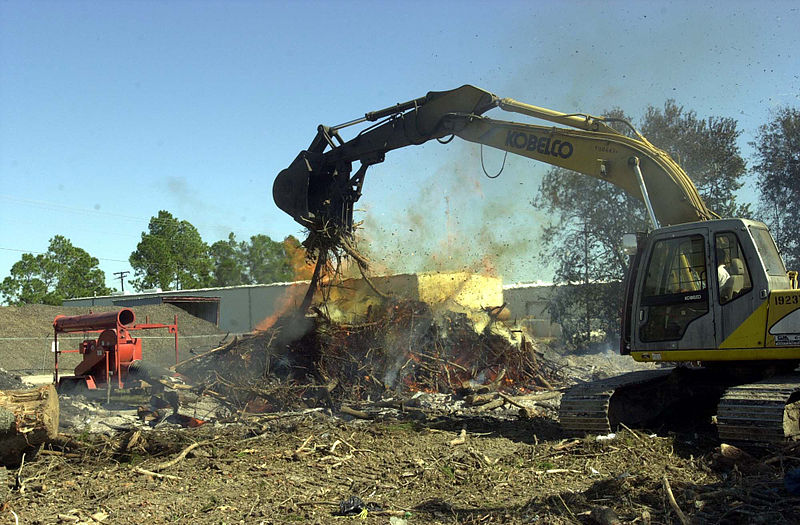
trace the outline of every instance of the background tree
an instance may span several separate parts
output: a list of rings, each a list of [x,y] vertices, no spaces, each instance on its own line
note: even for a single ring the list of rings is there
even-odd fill
[[[218,241],[211,246],[210,251],[213,264],[213,281],[215,286],[229,286],[247,284],[264,284],[310,278],[310,271],[305,261],[305,251],[298,240],[290,235],[280,242],[274,241],[269,237],[261,234],[250,237],[249,242],[237,241],[234,234],[230,233],[227,241]]]
[[[736,193],[743,185],[743,179],[746,173],[746,164],[737,145],[741,132],[737,127],[738,123],[734,118],[714,117],[699,119],[694,111],[686,110],[669,99],[662,110],[650,105],[640,126],[640,131],[651,143],[664,150],[680,165],[693,181],[703,199],[711,210],[723,217],[748,217],[751,212],[748,205],[737,202]]]
[[[759,211],[770,227],[789,269],[794,270],[800,269],[800,241],[795,230],[794,218],[800,217],[800,109],[785,107],[775,110],[772,114],[772,120],[759,128],[755,141],[750,144],[756,149],[753,169],[759,186]]]
[[[75,246],[65,237],[57,235],[51,239],[46,253],[35,255],[28,253],[23,254],[20,260],[12,266],[10,276],[6,277],[0,285],[0,290],[6,303],[17,305],[22,304],[38,304],[61,305],[64,299],[109,294],[112,289],[105,287],[105,273],[98,268],[99,261],[84,250]]]
[[[541,256],[543,262],[555,264],[554,281],[561,286],[557,287],[550,303],[550,313],[560,325],[567,341],[581,347],[590,341],[592,330],[610,336],[618,333],[622,292],[621,281],[627,260],[621,250],[620,242],[623,234],[648,229],[646,215],[641,202],[606,182],[559,168],[549,170],[542,183],[535,205],[546,211],[557,220],[543,228],[541,238],[543,249]]]
[[[212,273],[214,286],[233,286],[247,284],[251,284],[248,276],[245,256],[247,243],[236,241],[234,233],[230,233],[227,241],[217,241],[211,245],[210,251],[213,267]]]
[[[208,246],[202,239],[196,228],[185,220],[181,221],[174,217],[169,212],[161,210],[157,217],[152,217],[149,223],[148,232],[143,232],[136,250],[131,255],[129,260],[136,277],[130,281],[137,290],[157,287],[164,289],[188,289],[209,286],[213,283],[211,274],[213,265]]]
[[[291,281],[295,276],[289,259],[284,244],[273,240],[266,235],[261,234],[250,237],[250,242],[246,245],[244,254],[248,271],[248,276],[252,283],[266,284],[267,283]]]
[[[563,286],[558,287],[551,301],[550,310],[554,319],[561,324],[567,341],[580,346],[587,344],[594,329],[602,332],[608,340],[619,337],[619,316],[622,306],[621,282],[627,261],[620,247],[623,234],[650,229],[643,203],[606,182],[559,168],[553,168],[545,176],[533,205],[549,214],[554,220],[541,230],[542,262],[555,265],[554,282]],[[712,117],[704,120],[670,100],[665,103],[663,110],[650,106],[638,127],[644,136],[657,147],[666,150],[686,171],[711,209],[724,216],[747,216],[750,210],[737,202],[735,193],[742,185],[746,165],[735,142],[741,134],[734,119]],[[621,110],[615,109],[605,115],[629,120]],[[630,133],[625,127],[614,126],[623,133]]]

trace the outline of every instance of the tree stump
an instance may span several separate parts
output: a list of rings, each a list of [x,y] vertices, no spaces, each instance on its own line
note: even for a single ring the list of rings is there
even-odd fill
[[[0,466],[16,467],[20,464],[23,453],[34,449],[43,443],[57,436],[59,423],[59,407],[57,394],[53,384],[28,390],[0,390]]]

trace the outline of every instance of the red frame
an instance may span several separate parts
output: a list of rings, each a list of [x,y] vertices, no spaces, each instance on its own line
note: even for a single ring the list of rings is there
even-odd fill
[[[107,312],[96,314],[91,313],[79,316],[57,316],[54,320],[54,382],[57,386],[63,379],[76,379],[84,381],[88,389],[96,389],[100,385],[110,383],[109,379],[116,379],[117,388],[123,388],[129,367],[135,362],[142,359],[141,339],[132,336],[130,331],[157,329],[167,329],[169,333],[174,334],[175,344],[175,362],[179,363],[179,349],[177,315],[174,315],[174,324],[149,323],[147,317],[144,324],[133,324],[135,317],[132,310],[126,308],[115,312]],[[96,340],[87,339],[80,344],[80,348],[73,350],[59,350],[58,345],[58,333],[99,333]],[[60,353],[81,353],[84,357],[82,361],[75,369],[74,376],[59,377],[59,357]]]

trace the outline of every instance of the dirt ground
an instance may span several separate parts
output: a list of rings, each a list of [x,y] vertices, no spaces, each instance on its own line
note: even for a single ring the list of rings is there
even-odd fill
[[[800,466],[800,447],[793,445],[747,449],[738,460],[723,456],[712,430],[682,434],[625,429],[615,436],[565,437],[559,429],[552,400],[533,405],[535,416],[524,420],[509,406],[487,411],[470,408],[452,396],[420,394],[404,403],[417,409],[394,410],[363,403],[353,406],[367,415],[367,420],[322,408],[290,411],[234,419],[221,406],[217,412],[194,413],[210,421],[199,428],[181,428],[168,422],[156,426],[131,423],[134,418],[109,420],[96,427],[79,415],[96,417],[103,402],[62,396],[62,435],[8,474],[9,497],[0,514],[3,523],[227,523],[376,523],[380,524],[579,523],[681,523],[669,499],[670,490],[687,523],[800,523],[800,499],[784,487],[786,474]]]

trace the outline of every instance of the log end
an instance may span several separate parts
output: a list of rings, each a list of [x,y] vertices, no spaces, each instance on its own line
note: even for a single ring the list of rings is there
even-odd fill
[[[0,390],[0,452],[0,465],[11,467],[19,465],[23,454],[33,451],[40,445],[58,436],[59,420],[60,414],[58,396],[55,388],[52,384],[33,389],[23,390]]]

